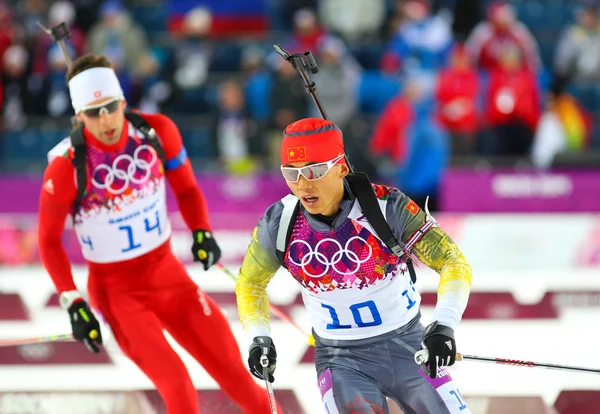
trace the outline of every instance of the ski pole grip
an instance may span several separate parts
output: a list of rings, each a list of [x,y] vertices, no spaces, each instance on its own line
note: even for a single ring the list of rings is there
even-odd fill
[[[268,348],[264,347],[266,348],[263,348],[263,353],[260,358],[260,363],[263,368],[265,368],[268,366],[269,362],[268,355],[267,357],[268,352]]]
[[[421,350],[416,352],[414,358],[415,362],[419,365],[422,365],[426,363],[429,359],[429,353],[427,349],[423,349]],[[463,357],[461,353],[457,352],[456,355],[456,361],[462,361]]]

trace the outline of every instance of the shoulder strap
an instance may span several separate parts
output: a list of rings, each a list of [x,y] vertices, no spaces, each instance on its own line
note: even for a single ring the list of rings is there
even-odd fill
[[[75,202],[75,211],[78,211],[82,199],[85,193],[87,183],[86,150],[85,140],[83,132],[83,125],[80,124],[70,132],[71,143],[74,149],[74,159],[77,181],[77,196]],[[151,146],[157,153],[164,166],[166,163],[166,156],[153,128],[151,128],[144,118],[137,113],[126,111],[125,116],[133,125],[137,129],[145,136]]]
[[[75,212],[79,211],[80,204],[85,192],[87,184],[86,152],[86,147],[83,132],[83,125],[81,125],[71,131],[70,136],[71,144],[74,150],[74,162],[76,171],[77,185],[77,194],[74,206],[75,206]]]
[[[416,284],[416,275],[412,261],[404,252],[392,232],[381,210],[376,196],[371,183],[368,177],[365,173],[356,172],[349,174],[346,178],[354,195],[360,204],[363,213],[373,228],[375,232],[392,252],[399,257],[403,256],[408,268],[412,282]]]
[[[158,139],[155,131],[147,122],[142,116],[135,112],[130,111],[126,111],[125,114],[126,119],[133,124],[133,126],[141,132],[144,136],[150,145],[156,152],[161,160],[164,166],[167,162],[163,147]]]
[[[281,264],[285,267],[284,260],[285,251],[290,238],[296,216],[300,207],[300,202],[298,198],[292,194],[289,194],[281,200],[284,206],[280,219],[276,242],[276,254]]]
[[[364,214],[376,233],[384,242],[389,249],[399,257],[403,256],[408,268],[412,282],[416,284],[416,273],[411,258],[405,254],[402,248],[397,241],[380,209],[376,196],[371,183],[368,177],[365,173],[352,173],[347,176],[347,180],[355,196],[360,204]],[[280,263],[284,264],[284,257],[286,248],[290,238],[295,218],[298,212],[300,205],[299,199],[291,194],[281,200],[284,205],[279,224],[276,243],[276,253]]]

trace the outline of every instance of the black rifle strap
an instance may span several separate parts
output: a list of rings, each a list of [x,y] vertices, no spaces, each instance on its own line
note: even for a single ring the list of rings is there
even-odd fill
[[[404,251],[393,234],[383,214],[379,205],[378,200],[367,174],[358,172],[348,174],[346,178],[352,192],[358,201],[367,220],[374,230],[377,235],[381,238],[392,253],[400,257],[403,256],[408,268],[412,282],[416,284],[416,275],[412,261],[410,257],[404,253]]]
[[[381,210],[376,196],[371,183],[368,177],[365,173],[350,173],[346,178],[352,192],[358,201],[366,218],[376,233],[393,253],[399,257],[403,256],[407,266],[412,282],[416,284],[416,274],[412,260],[404,251],[397,241],[390,228]],[[276,254],[280,263],[285,267],[285,251],[290,239],[295,219],[300,207],[300,201],[294,195],[288,195],[282,201],[284,205],[279,225],[276,243]]]
[[[71,143],[74,149],[74,158],[77,180],[77,197],[75,201],[75,212],[78,211],[87,185],[86,146],[83,131],[83,124],[71,131],[70,135]],[[164,166],[167,162],[163,147],[157,137],[154,129],[150,127],[146,120],[136,112],[126,111],[125,114],[126,119],[137,129],[142,133],[150,145],[156,152]]]
[[[74,162],[76,171],[77,187],[77,196],[74,204],[75,210],[75,215],[79,210],[81,201],[85,193],[87,182],[86,155],[86,148],[83,130],[83,125],[81,125],[71,131],[70,136],[71,144],[74,151]]]
[[[135,112],[130,111],[126,111],[125,114],[126,119],[131,122],[133,126],[141,132],[151,146],[156,152],[165,167],[167,161],[163,147],[158,139],[155,131],[147,122],[142,116]]]
[[[296,217],[300,208],[300,199],[291,194],[281,200],[284,206],[280,219],[276,243],[276,254],[280,263],[285,267],[285,251],[291,237]]]

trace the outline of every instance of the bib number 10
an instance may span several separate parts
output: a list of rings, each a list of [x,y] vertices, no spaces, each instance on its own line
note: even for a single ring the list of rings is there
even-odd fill
[[[352,314],[354,324],[341,324],[338,313],[334,307],[322,303],[321,306],[329,311],[332,322],[327,324],[326,329],[347,329],[377,326],[382,324],[382,319],[379,311],[374,301],[372,300],[367,301],[351,305],[349,308]],[[409,310],[416,305],[416,301],[412,297],[412,292],[416,292],[416,291],[411,281],[410,284],[410,288],[402,292],[402,296],[407,299],[406,309]]]
[[[359,327],[364,327],[377,326],[382,324],[382,320],[379,312],[373,300],[369,301],[363,302],[352,305],[349,308],[352,313],[354,319],[354,323]],[[344,325],[340,324],[339,316],[336,311],[332,306],[321,304],[321,306],[329,310],[333,323],[328,323],[326,329],[349,329],[353,327],[352,325]],[[362,308],[370,312],[371,316],[370,321],[364,321],[360,311]]]

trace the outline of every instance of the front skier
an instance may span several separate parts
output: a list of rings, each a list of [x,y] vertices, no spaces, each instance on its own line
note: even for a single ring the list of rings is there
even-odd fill
[[[432,323],[424,328],[420,321],[420,297],[411,280],[404,257],[394,254],[376,234],[346,180],[349,170],[345,161],[342,134],[336,125],[326,120],[308,118],[293,123],[286,128],[281,150],[282,173],[294,196],[288,196],[269,207],[255,229],[238,277],[236,291],[240,318],[250,345],[248,364],[253,375],[262,378],[261,354],[268,348],[270,382],[274,380],[276,350],[270,335],[269,310],[266,287],[279,268],[283,265],[301,286],[304,303],[311,321],[316,342],[316,370],[327,413],[387,413],[386,395],[395,400],[405,413],[432,414],[470,412],[445,368],[455,362],[456,352],[454,332],[467,304],[471,282],[471,268],[461,251],[432,218],[399,190],[381,185],[373,185],[379,206],[390,228],[406,254],[413,255],[440,275],[438,298]],[[423,347],[429,350],[428,373],[414,363],[414,354]],[[283,226],[288,204],[299,200],[301,205],[291,216],[289,233]]]

